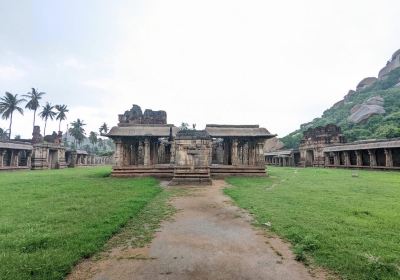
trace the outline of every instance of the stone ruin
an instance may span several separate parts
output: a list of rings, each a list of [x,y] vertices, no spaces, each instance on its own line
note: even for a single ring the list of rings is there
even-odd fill
[[[145,124],[148,125],[154,124],[161,125],[167,124],[167,116],[166,112],[161,110],[157,111],[152,111],[154,110],[146,109],[143,114],[141,107],[135,104],[133,104],[131,109],[126,111],[122,114],[118,115],[119,119],[119,122],[118,126],[125,126]]]
[[[206,130],[181,130],[176,134],[175,143],[175,161],[174,176],[170,184],[175,185],[183,183],[204,184],[211,184],[210,172],[210,168],[212,156],[212,139]]]

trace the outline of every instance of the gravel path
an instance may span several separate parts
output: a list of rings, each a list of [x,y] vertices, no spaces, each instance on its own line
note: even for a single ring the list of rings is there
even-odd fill
[[[268,237],[262,232],[250,225],[251,217],[242,210],[232,204],[229,198],[222,193],[225,181],[213,181],[213,186],[194,188],[188,194],[174,199],[172,203],[178,210],[173,219],[163,222],[160,230],[149,247],[137,249],[132,248],[128,249],[115,248],[107,257],[96,261],[90,261],[81,263],[70,276],[69,280],[84,279],[108,280],[113,279],[277,279],[281,280],[312,279],[324,279],[324,273],[312,274],[303,264],[295,261],[288,245],[278,238]]]

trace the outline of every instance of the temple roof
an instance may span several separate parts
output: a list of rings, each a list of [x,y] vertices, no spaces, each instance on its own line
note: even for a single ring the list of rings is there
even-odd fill
[[[106,136],[112,137],[125,136],[136,136],[141,137],[145,136],[158,137],[166,137],[170,136],[170,130],[172,127],[172,136],[175,136],[179,129],[172,125],[132,125],[134,126],[118,127],[113,127]]]
[[[0,141],[0,148],[3,149],[8,149],[25,150],[32,150],[33,148],[31,144],[30,143],[26,143],[14,141]]]
[[[289,156],[294,153],[298,153],[299,151],[294,149],[290,149],[288,150],[282,150],[271,152],[267,152],[263,154],[266,156]]]
[[[323,152],[335,152],[340,151],[361,150],[369,149],[390,148],[400,148],[400,139],[395,139],[391,140],[375,140],[361,141],[334,146],[327,147],[323,149]]]
[[[207,124],[205,130],[209,133],[211,137],[256,137],[271,138],[277,136],[272,134],[265,128],[260,128],[259,125],[225,125]]]

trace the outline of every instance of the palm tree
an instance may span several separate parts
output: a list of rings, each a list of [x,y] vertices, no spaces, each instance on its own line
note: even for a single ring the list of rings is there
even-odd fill
[[[23,109],[17,105],[27,100],[23,99],[24,98],[18,99],[18,94],[14,95],[8,92],[5,92],[5,96],[1,98],[0,99],[0,113],[2,114],[2,118],[6,120],[9,118],[10,119],[9,132],[9,137],[7,138],[11,139],[11,132],[13,116],[14,111],[16,111],[23,115]]]
[[[45,106],[42,106],[42,110],[39,114],[40,117],[44,120],[45,120],[44,133],[44,137],[46,134],[47,119],[48,121],[49,117],[52,121],[57,114],[57,113],[53,111],[54,107],[48,101]]]
[[[95,145],[98,141],[98,137],[97,139],[98,134],[95,132],[91,131],[89,135],[89,140],[92,145],[95,146]]]
[[[83,127],[84,126],[86,125],[83,120],[81,120],[78,118],[77,120],[71,123],[71,128],[69,128],[69,133],[74,137],[75,141],[75,147],[77,141],[79,145],[81,144],[85,137],[85,131]]]
[[[104,122],[99,129],[100,134],[102,134],[103,130],[104,131],[106,135],[108,131],[109,130],[108,125]]]
[[[57,115],[56,120],[59,120],[59,130],[57,131],[61,131],[60,126],[61,128],[61,123],[62,121],[67,119],[66,114],[69,110],[66,105],[56,105],[55,107],[58,112]]]
[[[26,108],[30,110],[34,111],[33,120],[33,127],[35,126],[36,112],[39,107],[39,101],[42,97],[42,96],[46,94],[45,92],[39,92],[36,90],[38,89],[32,88],[31,92],[29,92],[23,96],[28,98],[29,101],[27,103],[25,107]]]

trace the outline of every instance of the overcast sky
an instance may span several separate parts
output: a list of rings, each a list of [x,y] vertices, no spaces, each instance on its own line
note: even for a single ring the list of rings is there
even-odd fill
[[[199,129],[207,123],[234,124],[259,124],[281,137],[298,128],[301,123],[310,121],[338,101],[364,77],[375,76],[394,52],[400,48],[400,0],[319,0],[247,1],[225,0],[180,1],[88,0],[46,0],[0,0],[0,96],[6,92],[24,94],[34,87],[46,92],[45,100],[55,104],[66,104],[70,109],[68,123],[80,117],[87,123],[87,130],[97,130],[103,121],[114,127],[117,123],[117,116],[135,104],[145,108],[168,111],[168,122],[178,125],[182,122],[195,123]],[[31,135],[32,112],[26,111],[24,117],[16,114],[13,132],[27,138]],[[47,131],[57,130],[57,122],[51,122]],[[8,121],[0,120],[0,127],[8,127]]]

